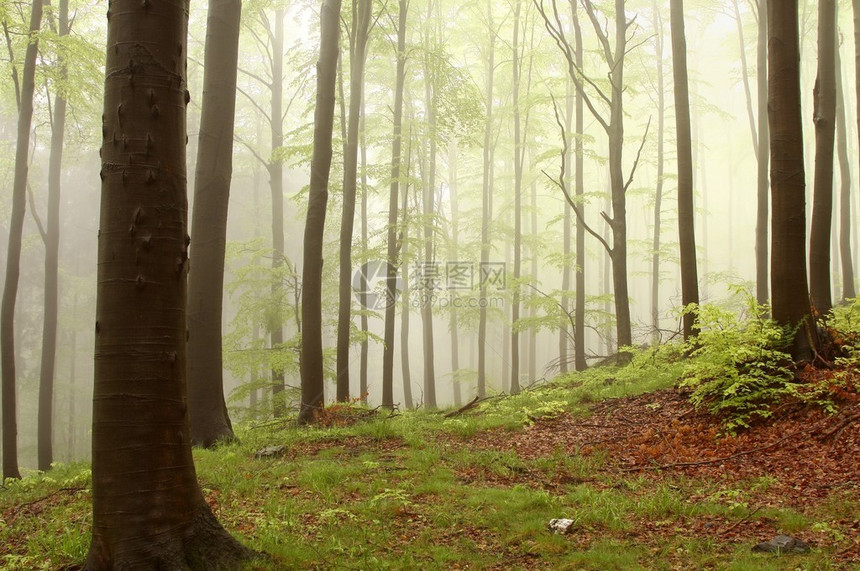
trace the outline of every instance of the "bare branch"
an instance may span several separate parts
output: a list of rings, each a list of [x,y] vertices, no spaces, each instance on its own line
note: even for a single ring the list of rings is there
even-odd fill
[[[649,119],[647,124],[646,129],[641,142],[633,165],[629,174],[629,178],[623,188],[625,193],[632,182],[633,178],[638,166],[645,143],[647,139],[647,135],[649,131],[652,118],[649,115]]]

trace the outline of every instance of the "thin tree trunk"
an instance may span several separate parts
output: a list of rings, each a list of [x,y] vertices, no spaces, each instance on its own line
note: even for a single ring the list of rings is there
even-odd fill
[[[587,367],[585,356],[585,325],[586,275],[585,228],[583,222],[577,219],[576,228],[576,258],[575,295],[574,338],[575,343],[574,354],[575,371],[584,371]],[[574,160],[575,178],[574,185],[576,198],[584,218],[585,214],[584,193],[584,146],[583,135],[585,131],[584,118],[584,102],[582,94],[577,90],[575,94],[575,130],[577,135],[574,147]],[[572,19],[574,30],[575,42],[574,46],[575,52],[574,57],[577,67],[582,70],[584,60],[582,35],[577,10],[573,10]]]
[[[209,448],[220,441],[235,439],[224,396],[222,341],[222,309],[228,209],[232,170],[232,156],[241,7],[241,0],[210,0],[207,20],[202,107],[192,215],[192,239],[191,254],[195,262],[188,283],[188,399],[192,443]]]
[[[435,224],[434,220],[435,212],[435,191],[437,144],[436,119],[437,107],[435,87],[437,65],[435,60],[426,59],[424,68],[425,76],[425,98],[429,146],[429,162],[427,174],[427,185],[422,189],[423,221],[424,263],[435,266],[434,244]],[[424,404],[426,408],[433,409],[437,408],[436,391],[434,331],[433,322],[433,302],[429,300],[421,305],[422,325],[422,341],[424,354],[423,371]],[[432,21],[433,1],[429,0],[428,13],[428,21]],[[433,290],[426,293],[436,295]]]
[[[279,308],[283,297],[283,282],[280,276],[280,269],[285,262],[284,240],[283,169],[281,161],[273,158],[266,167],[269,173],[272,207],[272,222],[273,256],[272,260],[273,280],[271,288],[273,302],[279,306],[271,312],[269,326],[271,351],[281,351],[284,342],[283,321]],[[275,11],[275,29],[273,35],[272,58],[271,109],[271,146],[273,151],[283,145],[283,64],[284,42],[284,9],[280,8]],[[286,404],[283,392],[285,388],[285,376],[282,368],[271,367],[272,385],[272,403],[274,417],[283,417],[286,411]]]
[[[659,297],[660,271],[661,227],[665,161],[665,147],[664,142],[666,109],[665,102],[665,86],[663,60],[664,44],[663,22],[655,1],[653,5],[654,19],[658,29],[655,36],[657,56],[658,60],[657,69],[658,128],[657,137],[657,177],[655,187],[655,196],[653,216],[652,254],[651,267],[651,309],[652,343],[656,345],[660,340]]]
[[[48,187],[48,208],[45,241],[45,266],[44,309],[39,394],[38,433],[38,468],[44,471],[50,469],[53,460],[54,376],[56,353],[58,306],[58,277],[59,257],[61,177],[67,102],[59,89],[55,98],[53,117]],[[58,33],[61,38],[67,36],[69,31],[68,0],[60,0],[58,17],[59,23]],[[65,63],[61,61],[59,70],[61,81],[65,81],[67,76]]]
[[[489,265],[490,243],[490,227],[492,219],[492,197],[494,184],[493,175],[494,147],[492,143],[494,75],[495,69],[495,26],[493,18],[493,0],[487,0],[487,22],[489,43],[487,58],[487,72],[485,98],[486,120],[484,127],[481,241],[481,257],[479,271],[479,292],[480,300],[487,300],[488,280],[485,274]],[[478,361],[477,394],[480,399],[486,397],[486,383],[487,312],[486,303],[480,303],[477,341],[478,345]]]
[[[456,139],[449,142],[448,153],[449,178],[448,183],[451,212],[450,220],[451,230],[451,238],[449,251],[449,262],[459,263],[459,253],[458,180],[458,145]],[[449,322],[451,345],[451,363],[454,404],[459,407],[462,403],[462,388],[460,384],[460,368],[459,345],[460,341],[457,309],[452,303],[449,315]]]
[[[670,0],[670,10],[672,42],[677,149],[678,179],[678,209],[682,291],[682,304],[686,307],[691,304],[699,304],[694,223],[692,142],[690,123],[690,112],[686,58],[687,51],[685,34],[683,0]],[[683,333],[685,341],[694,335],[695,315],[687,311],[683,317]]]
[[[409,281],[409,269],[407,264],[403,262],[401,269],[402,275],[402,292],[400,338],[401,373],[405,408],[410,409],[414,408],[414,401],[412,393],[412,388],[409,345],[410,315],[411,303]],[[409,225],[410,221],[408,200],[409,196],[409,185],[407,181],[402,191],[401,216],[401,260],[406,260],[408,255],[409,233]],[[407,169],[405,180],[409,181],[409,166],[411,162],[411,137],[406,161]]]
[[[837,154],[840,174],[839,245],[839,252],[841,263],[842,285],[842,301],[855,298],[854,272],[851,245],[851,230],[852,226],[851,205],[851,180],[850,163],[848,147],[847,114],[845,103],[842,65],[840,52],[838,46],[835,52],[836,92],[836,118]]]
[[[399,264],[399,247],[397,233],[398,211],[398,196],[400,181],[402,134],[403,95],[405,82],[406,60],[406,31],[408,0],[399,0],[398,32],[395,95],[393,118],[392,162],[387,237],[387,257],[386,276],[387,300],[385,316],[384,335],[382,394],[382,405],[387,408],[393,408],[393,376],[396,293],[396,275]]]
[[[19,282],[23,227],[26,204],[25,198],[29,168],[29,148],[35,86],[35,70],[38,47],[38,37],[43,11],[42,0],[33,0],[29,28],[30,39],[25,52],[18,119],[14,177],[11,201],[11,215],[6,267],[5,283],[0,310],[0,368],[2,372],[2,406],[3,478],[20,478],[17,455],[17,431],[16,378],[14,331],[15,308]]]
[[[369,189],[367,172],[368,168],[365,122],[366,112],[365,99],[363,96],[361,102],[360,137],[361,171],[361,236],[362,252],[366,253],[368,249],[368,195]],[[359,391],[362,402],[367,403],[368,391],[369,322],[367,312],[367,294],[362,291],[360,301],[361,310],[360,325],[362,333],[362,338],[360,347],[360,374]]]
[[[340,239],[339,293],[336,366],[337,382],[337,400],[341,402],[348,401],[350,396],[349,367],[349,354],[351,323],[352,273],[352,244],[355,214],[358,162],[359,132],[369,25],[372,7],[371,0],[353,0],[353,21],[351,37],[349,115],[344,159],[343,188],[343,204]]]
[[[324,369],[322,339],[322,277],[324,230],[332,151],[336,81],[339,43],[341,0],[324,0],[321,9],[321,29],[320,54],[317,65],[317,90],[314,123],[314,137],[307,219],[305,226],[301,306],[302,319],[301,384],[302,401],[299,416],[299,423],[311,423],[324,404]]]
[[[520,287],[518,282],[521,272],[522,226],[521,228],[522,205],[523,156],[521,132],[521,115],[519,106],[520,70],[520,49],[519,44],[520,18],[522,2],[517,0],[514,9],[514,25],[512,49],[512,68],[513,72],[512,85],[512,102],[514,126],[513,134],[514,143],[514,235],[513,254],[514,258],[513,277],[515,283],[513,287],[512,298],[511,356],[510,394],[516,394],[520,392],[520,355],[518,322],[520,318]]]
[[[564,215],[563,222],[563,249],[561,297],[560,303],[563,314],[559,329],[558,349],[559,353],[559,371],[562,375],[569,371],[569,363],[570,330],[569,323],[570,301],[568,293],[571,287],[571,227],[573,223],[572,211],[567,203],[563,202]],[[574,90],[571,80],[567,81],[566,87],[565,132],[569,139],[575,138],[572,133],[574,106],[574,100],[573,96]],[[568,189],[572,187],[571,180],[572,169],[568,169],[565,174],[564,183]],[[565,159],[565,165],[572,165],[573,147],[569,146],[568,155]]]
[[[810,232],[809,267],[809,283],[813,309],[817,313],[825,315],[832,307],[831,287],[831,263],[830,248],[833,199],[834,150],[836,107],[835,53],[836,49],[836,0],[818,0],[818,73],[814,93],[815,157],[813,208]]]

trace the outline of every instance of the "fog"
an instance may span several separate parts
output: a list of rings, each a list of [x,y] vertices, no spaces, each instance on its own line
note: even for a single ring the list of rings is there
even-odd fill
[[[514,2],[461,3],[444,0],[427,19],[427,3],[410,3],[400,202],[406,192],[407,223],[400,227],[402,284],[410,285],[408,343],[402,344],[404,293],[398,291],[394,354],[394,403],[406,407],[401,362],[408,355],[413,406],[425,404],[421,303],[433,305],[435,384],[440,408],[468,401],[477,393],[479,306],[487,307],[486,374],[487,393],[510,392],[512,327],[519,331],[519,383],[524,388],[573,369],[573,339],[567,338],[569,364],[560,363],[560,326],[572,328],[574,285],[563,294],[562,267],[574,273],[572,255],[564,262],[563,236],[567,203],[558,185],[562,140],[554,110],[556,103],[562,125],[572,92],[567,63],[532,3],[522,3],[519,25],[519,104],[513,108]],[[233,420],[260,421],[272,418],[270,369],[284,369],[288,403],[297,406],[299,325],[296,316],[309,179],[318,30],[317,2],[293,2],[281,12],[267,2],[245,6],[241,39],[223,319],[225,392]],[[685,13],[693,146],[696,239],[701,303],[720,304],[742,312],[749,296],[755,297],[756,158],[750,124],[756,120],[756,15],[749,2],[688,2]],[[626,180],[629,299],[635,346],[679,338],[681,302],[678,248],[676,151],[668,2],[627,1],[629,51],[625,59],[623,169]],[[76,47],[70,51],[70,105],[62,179],[59,269],[59,316],[54,397],[54,457],[63,462],[89,459],[100,180],[99,146],[106,7],[74,3]],[[59,84],[49,71],[56,59],[47,48],[39,63],[19,293],[15,321],[20,466],[36,468],[36,428],[43,313],[44,243],[40,229],[46,216],[51,100]],[[366,245],[359,208],[352,247],[355,284],[364,276],[377,286],[386,254],[391,155],[397,5],[376,6],[367,62],[359,198],[366,192]],[[323,313],[327,403],[334,401],[338,258],[343,173],[344,113],[349,92],[348,34],[344,32],[340,90],[335,108],[334,151],[325,234]],[[610,264],[600,241],[585,233],[586,334],[581,343],[591,366],[617,352]],[[584,216],[589,226],[606,238],[609,184],[607,137],[587,108],[583,134],[567,133],[583,142]],[[351,395],[359,400],[360,344],[367,337],[368,405],[381,404],[384,306],[365,307],[354,294],[350,361]],[[191,5],[188,70],[188,181],[190,210],[199,132],[206,14],[204,2]],[[802,85],[807,194],[811,195],[814,153],[813,92],[817,64],[816,3],[801,2]],[[850,4],[840,6],[842,70],[854,209],[857,205],[857,109]],[[658,180],[658,67],[664,75],[665,119],[657,331],[650,316],[655,191]],[[273,149],[271,130],[272,41],[266,34],[279,13],[284,18],[283,143]],[[4,80],[0,100],[0,168],[10,187],[15,165],[16,98],[12,83]],[[286,269],[272,278],[272,164],[282,166]],[[609,79],[592,24],[582,16],[586,90],[605,113],[595,87],[605,89]],[[521,278],[514,276],[515,155],[523,150]],[[492,165],[485,165],[486,89],[489,60],[488,4],[493,13]],[[489,265],[481,264],[482,192],[487,168],[493,183]],[[0,197],[0,239],[5,257],[11,207],[10,192]],[[267,341],[274,313],[283,324],[285,344],[272,350]],[[834,238],[833,270],[834,300],[841,299],[839,258]],[[435,185],[428,193],[431,137],[436,137]],[[21,56],[4,55],[0,72],[9,79]],[[739,11],[750,101],[745,90],[736,6]],[[433,258],[424,260],[424,226],[431,227]],[[521,321],[512,325],[513,291],[521,295]],[[431,118],[425,85],[431,76],[437,97]],[[422,213],[422,194],[433,194],[435,210],[429,217]],[[597,14],[613,38],[610,6]],[[520,114],[521,143],[514,143],[514,114]],[[272,279],[283,283],[281,298],[272,300]],[[852,253],[857,267],[857,229],[852,225]],[[478,283],[493,276],[497,278],[482,296]],[[194,232],[191,228],[190,272],[194,271]],[[360,313],[368,315],[368,334],[361,333]],[[9,15],[13,33],[26,26]],[[19,35],[13,35],[14,48],[24,53]]]

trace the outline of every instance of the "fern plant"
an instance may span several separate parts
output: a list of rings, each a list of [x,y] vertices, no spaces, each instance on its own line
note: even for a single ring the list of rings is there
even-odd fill
[[[704,407],[712,413],[723,417],[726,430],[731,433],[740,428],[746,428],[756,419],[771,417],[773,404],[788,396],[799,396],[793,361],[788,351],[796,330],[791,327],[784,327],[767,317],[768,308],[757,304],[750,296],[747,302],[747,311],[741,315],[710,305],[686,308],[697,315],[698,336],[685,345],[690,358],[683,374],[681,386],[693,388],[690,400],[697,408]]]

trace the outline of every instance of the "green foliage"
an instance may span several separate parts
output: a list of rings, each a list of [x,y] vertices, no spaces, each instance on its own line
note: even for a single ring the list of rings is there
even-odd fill
[[[767,317],[768,308],[757,304],[750,296],[746,316],[739,316],[735,313],[712,305],[698,307],[690,306],[684,310],[696,315],[698,336],[685,345],[685,350],[691,358],[684,372],[681,386],[694,388],[690,399],[696,407],[706,407],[710,412],[723,417],[725,426],[729,432],[748,427],[756,419],[771,417],[773,405],[787,396],[801,396],[795,378],[793,361],[788,351],[797,329],[780,325]]]

